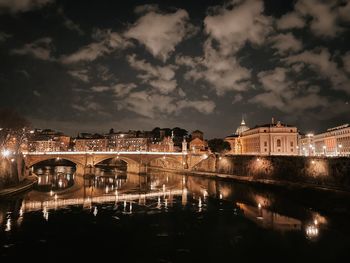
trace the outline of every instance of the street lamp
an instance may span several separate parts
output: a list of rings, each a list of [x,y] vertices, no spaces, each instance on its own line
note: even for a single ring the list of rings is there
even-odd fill
[[[338,145],[339,149],[339,154],[341,157],[342,144],[340,144]]]
[[[6,149],[5,148],[2,152],[3,157],[8,157],[10,155],[10,151]]]
[[[327,146],[323,145],[323,151],[325,157],[326,155],[326,147]]]

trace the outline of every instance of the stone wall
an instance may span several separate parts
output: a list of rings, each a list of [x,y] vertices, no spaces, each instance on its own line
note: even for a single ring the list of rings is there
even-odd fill
[[[267,179],[300,183],[308,183],[320,185],[329,186],[350,190],[350,158],[345,157],[333,158],[312,157],[290,156],[269,156],[265,157],[257,156],[227,156],[219,158],[213,155],[196,166],[191,170],[197,171],[212,172],[242,176],[250,176],[256,179]]]
[[[26,170],[24,161],[22,155],[9,159],[7,158],[0,157],[0,189],[13,186],[15,185],[24,179]]]

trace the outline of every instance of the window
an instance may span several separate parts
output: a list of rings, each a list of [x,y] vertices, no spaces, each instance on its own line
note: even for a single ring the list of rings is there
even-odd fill
[[[265,141],[264,144],[265,147],[267,147],[267,141]]]
[[[267,152],[267,149],[265,147],[265,152]]]
[[[277,147],[281,147],[281,140],[279,139],[277,139]]]
[[[291,143],[290,141],[290,146],[293,147],[294,145],[293,140]]]

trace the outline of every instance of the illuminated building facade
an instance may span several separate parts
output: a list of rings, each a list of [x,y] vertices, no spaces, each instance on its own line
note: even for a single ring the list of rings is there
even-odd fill
[[[71,139],[70,136],[67,136],[60,132],[55,131],[47,129],[48,130],[42,130],[36,129],[38,130],[33,130],[28,136],[27,143],[27,147],[28,151],[33,152],[37,151],[38,152],[62,151],[68,151],[70,146]]]
[[[199,131],[200,130],[196,130],[191,133],[191,140],[189,143],[189,148],[192,153],[195,153],[206,152],[208,148],[207,142],[205,141],[203,136],[203,132]]]
[[[95,134],[81,133],[74,141],[74,150],[77,151],[107,151],[108,139],[103,136],[99,134]]]
[[[320,134],[314,135],[313,139],[313,143],[315,151],[315,155],[322,156],[350,156],[350,124],[346,124],[332,128],[328,128],[326,132]]]
[[[225,138],[225,141],[229,142],[231,147],[229,154],[258,155],[298,155],[298,132],[296,127],[284,124],[280,122],[267,124],[254,127],[250,129],[246,126],[244,120],[242,120],[241,124],[234,135],[229,136]]]

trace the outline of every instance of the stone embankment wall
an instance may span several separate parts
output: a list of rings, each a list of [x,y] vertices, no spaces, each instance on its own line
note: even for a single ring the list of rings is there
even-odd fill
[[[0,157],[0,189],[2,189],[8,187],[13,186],[22,181],[25,175],[25,165],[23,159],[23,158],[20,154],[20,156],[12,158],[4,158]]]
[[[289,156],[268,156],[264,157],[260,156],[226,156],[220,157],[212,155],[208,159],[204,160],[196,166],[191,169],[194,171],[211,172],[242,176],[249,176],[255,179],[266,179],[284,181],[288,181],[298,183],[307,183],[335,187],[350,190],[350,158],[346,157],[331,158],[313,157]]]

